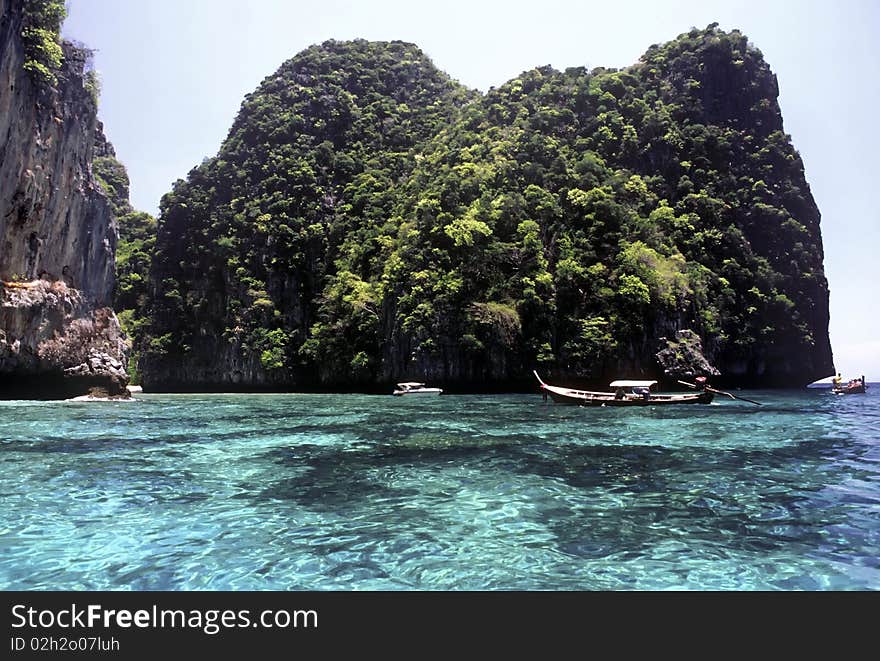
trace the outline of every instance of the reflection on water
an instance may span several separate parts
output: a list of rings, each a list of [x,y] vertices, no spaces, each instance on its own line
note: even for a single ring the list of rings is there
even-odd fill
[[[348,395],[142,395],[134,402],[0,402],[0,492],[6,505],[0,515],[0,586],[6,589],[343,589],[880,589],[880,525],[879,387],[862,396],[836,397],[825,391],[750,393],[763,407],[728,401],[702,406],[625,409],[584,409],[546,405],[539,396],[444,396],[414,403],[391,397]]]

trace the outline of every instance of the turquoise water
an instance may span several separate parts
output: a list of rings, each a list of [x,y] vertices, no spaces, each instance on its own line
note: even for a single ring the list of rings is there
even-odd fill
[[[773,590],[879,589],[880,581],[880,385],[864,396],[835,396],[826,391],[741,393],[765,403],[761,408],[724,399],[708,406],[619,409],[585,409],[544,404],[539,395],[446,396],[422,399],[356,395],[141,395],[133,402],[0,402],[0,585],[3,589],[196,590],[444,590],[467,589],[568,590],[670,589]]]

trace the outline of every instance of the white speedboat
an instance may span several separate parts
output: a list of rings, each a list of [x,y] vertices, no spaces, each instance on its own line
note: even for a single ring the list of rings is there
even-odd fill
[[[412,382],[405,382],[403,383],[397,383],[397,389],[392,393],[394,396],[413,395],[440,395],[443,391],[439,388],[432,388],[426,387],[424,383]]]

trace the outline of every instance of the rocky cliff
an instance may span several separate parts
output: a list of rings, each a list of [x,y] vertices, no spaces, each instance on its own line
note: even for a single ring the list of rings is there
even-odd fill
[[[328,42],[295,56],[248,97],[218,155],[196,168],[163,199],[154,255],[142,363],[146,388],[381,388],[402,379],[427,380],[461,389],[522,387],[534,367],[570,382],[605,383],[612,378],[714,375],[716,384],[798,386],[833,372],[819,216],[799,156],[784,132],[775,77],[759,52],[742,34],[710,26],[649,49],[639,62],[623,70],[536,68],[481,96],[446,78],[415,46],[398,42]]]
[[[21,36],[27,19],[24,1],[0,0],[0,135],[5,136],[0,149],[0,282],[0,396],[66,396],[93,391],[109,395],[124,395],[127,379],[124,370],[126,347],[110,304],[114,285],[114,257],[117,235],[111,204],[91,173],[95,142],[103,142],[93,93],[88,88],[85,64],[89,53],[68,43],[63,44],[63,61],[48,82],[26,70],[27,53]]]
[[[151,274],[151,299],[147,305],[150,324],[141,342],[143,387],[157,389],[304,388],[336,385],[336,377],[321,379],[313,359],[298,355],[318,318],[325,279],[337,272],[336,262],[348,248],[343,243],[366,238],[377,218],[392,218],[396,190],[413,169],[421,145],[448,124],[461,105],[475,96],[438,70],[414,45],[397,42],[359,42],[329,42],[302,52],[264,80],[259,89],[247,97],[219,154],[194,170],[163,199]],[[363,385],[370,382],[369,372],[365,370],[346,376]],[[356,343],[369,342],[370,329]]]

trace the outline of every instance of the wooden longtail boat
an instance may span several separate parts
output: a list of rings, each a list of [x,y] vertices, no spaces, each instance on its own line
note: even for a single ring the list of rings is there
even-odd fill
[[[835,394],[865,394],[867,388],[864,375],[859,379],[852,379],[846,385],[841,382],[835,382],[832,389]]]
[[[715,391],[710,389],[702,389],[695,393],[673,394],[655,394],[649,390],[656,385],[657,381],[642,381],[620,380],[611,383],[612,392],[589,391],[572,389],[548,384],[541,379],[537,372],[533,371],[544,394],[552,398],[556,403],[586,406],[647,406],[681,404],[708,404],[713,402]]]

